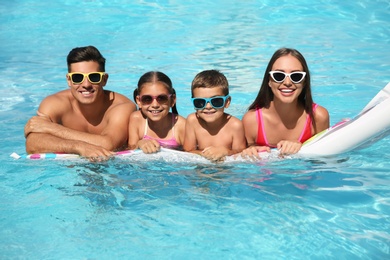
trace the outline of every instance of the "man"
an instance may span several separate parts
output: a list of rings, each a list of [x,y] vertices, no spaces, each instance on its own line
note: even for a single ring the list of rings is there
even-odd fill
[[[94,46],[86,46],[72,49],[67,57],[68,72],[66,76],[69,89],[58,92],[45,98],[41,103],[37,112],[37,116],[33,116],[25,125],[26,147],[27,153],[39,153],[58,152],[79,154],[93,161],[104,160],[113,155],[115,150],[123,149],[127,143],[129,118],[131,113],[136,110],[135,104],[124,95],[103,89],[107,82],[109,76],[105,72],[105,59]]]

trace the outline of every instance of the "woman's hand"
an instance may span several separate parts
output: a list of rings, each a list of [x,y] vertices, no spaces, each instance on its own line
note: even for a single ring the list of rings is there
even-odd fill
[[[248,157],[252,159],[260,159],[259,153],[262,152],[270,152],[270,148],[266,146],[251,146],[245,149],[241,152],[241,156],[244,158],[246,158]]]
[[[281,156],[282,155],[286,155],[298,153],[302,146],[302,143],[294,141],[281,140],[277,145],[277,149],[279,150]]]

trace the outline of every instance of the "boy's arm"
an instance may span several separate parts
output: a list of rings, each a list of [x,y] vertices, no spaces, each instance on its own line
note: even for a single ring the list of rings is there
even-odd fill
[[[247,146],[247,142],[245,136],[245,130],[242,121],[237,118],[232,117],[232,127],[231,131],[233,134],[232,148],[229,152],[229,156],[234,154],[239,153],[244,150]]]
[[[187,152],[191,152],[199,154],[201,154],[201,151],[197,150],[197,143],[195,130],[195,126],[197,123],[195,114],[191,114],[187,117],[185,127],[185,132],[183,146],[183,150]]]

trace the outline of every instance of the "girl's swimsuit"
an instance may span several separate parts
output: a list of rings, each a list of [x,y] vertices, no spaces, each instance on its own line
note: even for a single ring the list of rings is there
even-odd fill
[[[152,137],[147,135],[148,125],[148,119],[146,119],[144,134],[143,139],[150,140],[156,140],[161,146],[165,148],[176,149],[180,149],[181,145],[176,141],[175,136],[174,126],[175,124],[175,116],[176,115],[172,114],[172,138],[168,139],[161,139]]]
[[[256,115],[258,124],[258,132],[256,142],[256,144],[261,146],[276,147],[274,146],[269,144],[269,143],[266,137],[264,126],[262,113],[262,109],[257,107],[256,111]],[[305,125],[303,130],[298,140],[298,141],[302,143],[312,137],[312,130],[311,132],[312,121],[309,115],[307,115],[307,117]],[[312,108],[314,113],[318,105],[317,104],[313,104]]]

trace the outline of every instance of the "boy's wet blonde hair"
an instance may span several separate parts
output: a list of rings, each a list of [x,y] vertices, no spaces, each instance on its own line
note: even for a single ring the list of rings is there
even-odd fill
[[[191,88],[192,96],[193,98],[193,90],[197,88],[208,88],[221,87],[225,96],[229,94],[229,88],[228,81],[224,74],[217,70],[204,70],[196,75],[192,82]]]

